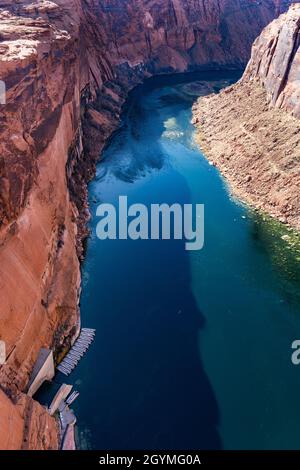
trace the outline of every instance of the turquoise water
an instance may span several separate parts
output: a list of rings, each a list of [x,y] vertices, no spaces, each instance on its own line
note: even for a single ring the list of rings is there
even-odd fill
[[[291,342],[300,336],[300,317],[299,248],[292,234],[275,222],[254,213],[231,198],[225,183],[215,168],[210,165],[194,143],[194,129],[191,123],[191,106],[199,94],[206,91],[208,79],[210,91],[225,86],[230,77],[199,75],[158,79],[135,90],[130,97],[122,125],[105,150],[94,181],[90,184],[91,228],[83,270],[83,288],[81,300],[82,325],[97,329],[96,341],[70,378],[82,395],[73,405],[78,419],[77,438],[80,448],[109,449],[273,449],[300,448],[299,424],[300,412],[300,368],[291,364]],[[205,203],[205,247],[197,252],[186,252],[183,241],[137,241],[123,240],[99,241],[95,235],[97,205],[101,202],[117,203],[119,195],[127,195],[129,203]]]

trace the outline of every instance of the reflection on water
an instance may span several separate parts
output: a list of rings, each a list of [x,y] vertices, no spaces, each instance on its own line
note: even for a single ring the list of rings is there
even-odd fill
[[[160,110],[167,107],[174,108],[175,113],[182,107],[190,108],[194,102],[199,96],[218,91],[232,82],[229,78],[218,81],[194,81],[190,83],[178,85],[174,87],[166,87],[162,93],[154,94],[140,101],[145,92],[145,86],[138,87],[132,94],[131,100],[121,128],[116,133],[105,152],[104,160],[99,167],[96,180],[101,181],[108,177],[107,173],[124,182],[133,183],[136,179],[146,176],[150,171],[161,170],[166,163],[167,156],[162,146],[161,137],[180,140],[182,144],[188,147],[192,145],[190,125],[187,129],[182,127],[182,122],[177,122],[175,117],[169,117],[162,122]],[[151,115],[148,114],[151,108]]]

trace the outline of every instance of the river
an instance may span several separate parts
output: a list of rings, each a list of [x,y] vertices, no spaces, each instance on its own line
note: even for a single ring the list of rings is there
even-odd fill
[[[300,409],[300,368],[291,363],[291,343],[300,336],[300,292],[299,249],[292,232],[265,216],[257,213],[233,198],[217,169],[211,166],[194,142],[194,129],[191,123],[191,107],[198,95],[217,90],[237,79],[237,75],[199,74],[157,78],[137,88],[131,94],[124,112],[122,124],[105,149],[94,180],[89,187],[91,214],[91,233],[82,270],[83,280],[81,302],[82,325],[97,329],[95,342],[67,381],[73,383],[81,395],[73,406],[78,419],[77,440],[80,448],[97,449],[300,449],[299,425]],[[98,203],[107,202],[117,204],[119,195],[127,195],[129,203],[203,203],[205,207],[205,247],[199,251],[186,251],[183,241],[127,240],[98,241],[95,230],[98,219],[95,214]]]

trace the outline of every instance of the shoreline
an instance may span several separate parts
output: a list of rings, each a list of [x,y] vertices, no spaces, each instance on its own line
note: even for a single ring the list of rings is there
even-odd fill
[[[300,232],[299,195],[299,177],[296,171],[288,169],[289,160],[295,161],[295,169],[297,162],[297,154],[300,150],[300,144],[297,139],[297,135],[300,130],[300,121],[283,110],[271,108],[267,103],[266,93],[258,82],[245,83],[241,81],[236,84],[222,91],[219,95],[215,94],[200,98],[194,105],[192,110],[193,114],[192,123],[196,128],[195,141],[209,162],[217,168],[226,181],[230,194],[253,208],[275,219],[298,233]],[[292,149],[288,155],[282,154],[280,145],[282,138],[287,148]]]
[[[221,176],[229,194],[229,197],[233,199],[236,203],[244,206],[263,217],[275,221],[283,227],[292,232],[296,234],[300,235],[300,229],[290,224],[286,221],[280,220],[281,216],[275,213],[268,212],[263,203],[254,203],[247,191],[242,189],[238,184],[235,184],[234,180],[229,179],[228,174],[225,168],[216,161],[208,157],[209,150],[205,149],[201,140],[201,136],[194,140],[196,144],[199,148],[210,165],[214,166],[217,169]]]

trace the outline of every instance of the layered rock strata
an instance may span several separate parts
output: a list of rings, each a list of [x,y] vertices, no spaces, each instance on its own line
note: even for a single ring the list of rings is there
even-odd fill
[[[210,160],[218,166],[227,179],[234,194],[299,230],[300,226],[300,106],[300,4],[295,4],[283,15],[266,27],[254,44],[251,58],[244,75],[239,83],[222,91],[219,95],[213,95],[199,99],[194,108],[194,122],[197,127],[197,140]]]
[[[242,67],[249,58],[251,43],[265,25],[277,15],[286,2],[233,0],[194,1],[190,0],[83,0],[26,0],[12,1],[0,1],[0,78],[6,85],[6,104],[0,105],[0,285],[1,292],[0,339],[5,341],[8,355],[6,364],[0,367],[0,448],[58,448],[57,423],[38,404],[24,396],[32,369],[41,347],[52,347],[57,360],[74,339],[80,327],[78,303],[80,288],[79,260],[83,257],[83,240],[87,234],[86,223],[88,218],[87,183],[93,176],[97,159],[107,139],[119,123],[120,111],[129,90],[145,78],[157,73],[183,71],[195,68]]]

